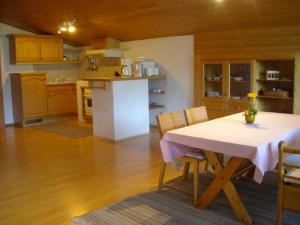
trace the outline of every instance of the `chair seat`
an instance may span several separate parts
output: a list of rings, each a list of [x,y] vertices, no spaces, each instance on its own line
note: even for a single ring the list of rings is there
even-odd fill
[[[294,169],[290,170],[286,175],[287,177],[284,178],[284,181],[288,183],[298,185],[296,186],[300,185],[300,169]]]
[[[286,156],[285,159],[285,163],[295,165],[300,165],[300,155],[292,154],[290,154]]]
[[[200,160],[206,160],[206,158],[203,153],[202,151],[194,151],[190,153],[189,153],[183,156],[185,157],[194,158]]]

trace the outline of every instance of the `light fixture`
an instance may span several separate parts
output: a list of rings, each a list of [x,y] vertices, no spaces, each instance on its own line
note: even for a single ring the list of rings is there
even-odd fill
[[[74,33],[76,30],[76,28],[74,24],[75,24],[75,20],[71,20],[73,21],[66,21],[59,25],[57,33],[59,34],[67,32],[72,33]]]

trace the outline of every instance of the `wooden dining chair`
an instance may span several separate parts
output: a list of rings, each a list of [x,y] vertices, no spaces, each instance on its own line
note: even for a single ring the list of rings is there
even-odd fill
[[[158,126],[161,138],[163,137],[165,133],[171,130],[177,129],[178,128],[185,127],[186,125],[183,115],[179,112],[172,112],[170,113],[166,113],[160,114],[156,116]],[[194,204],[197,204],[198,200],[199,184],[199,164],[206,159],[200,151],[196,151],[192,154],[190,154],[180,158],[179,160],[183,160],[185,163],[183,174],[184,179],[187,179],[190,165],[192,163],[194,167]],[[165,173],[166,165],[165,161],[162,164],[159,178],[158,191],[160,191],[162,187]]]
[[[207,111],[205,106],[199,106],[201,107],[197,107],[189,108],[184,110],[184,114],[186,119],[187,125],[192,125],[203,122],[208,121],[208,116]]]
[[[296,212],[300,212],[300,164],[292,164],[287,161],[287,156],[296,155],[300,155],[300,149],[296,149],[291,147],[286,146],[285,142],[281,141],[279,144],[279,150],[278,173],[278,192],[277,207],[276,224],[278,225],[282,224],[282,213],[283,209],[291,210]]]
[[[187,125],[192,125],[207,121],[208,121],[208,116],[207,111],[205,106],[199,106],[201,107],[197,107],[189,108],[184,110],[184,113]],[[206,159],[205,166],[205,167],[206,172],[208,168],[208,162]],[[187,165],[187,175],[189,171],[188,172],[189,167]]]

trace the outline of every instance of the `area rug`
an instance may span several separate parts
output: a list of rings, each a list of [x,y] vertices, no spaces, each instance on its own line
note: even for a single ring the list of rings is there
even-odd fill
[[[89,127],[62,121],[61,122],[57,122],[51,123],[41,124],[33,126],[35,128],[36,128],[51,132],[61,135],[71,138],[80,138],[90,136],[94,135],[93,134],[93,132],[92,127]]]
[[[214,201],[204,210],[196,209],[192,203],[192,177],[187,181],[183,181],[181,177],[173,180],[167,183],[167,187],[161,192],[157,192],[153,190],[104,207],[71,219],[77,225],[136,225],[140,224],[145,225],[230,225],[240,224],[233,212],[224,194],[220,193]],[[234,181],[241,198],[253,220],[253,224],[262,225],[270,225],[275,224],[275,220],[277,185],[276,174],[270,173],[265,176],[263,184],[258,184],[249,179],[245,180]],[[284,212],[284,225],[293,225],[300,224],[300,215],[292,212]],[[201,174],[200,178],[201,186],[201,193],[209,185],[212,180],[213,176],[209,174]]]

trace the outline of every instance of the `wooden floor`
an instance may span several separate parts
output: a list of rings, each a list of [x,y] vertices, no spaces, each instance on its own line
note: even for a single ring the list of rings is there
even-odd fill
[[[159,147],[159,138],[158,131],[154,129],[149,135],[120,142],[116,144],[98,137],[88,137],[77,139],[72,139],[52,133],[33,128],[19,128],[9,127],[0,130],[0,221],[1,225],[70,224],[70,218],[136,194],[156,186],[161,162],[161,155]],[[169,166],[166,179],[172,178],[179,174]]]

